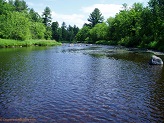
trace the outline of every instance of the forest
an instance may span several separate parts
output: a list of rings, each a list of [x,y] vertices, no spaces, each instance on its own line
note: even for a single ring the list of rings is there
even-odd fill
[[[51,13],[51,11],[49,7],[46,7],[43,11],[42,15],[40,15],[32,8],[28,8],[28,6],[24,0],[7,0],[9,1],[4,0],[0,0],[0,38],[3,39],[8,39],[23,40],[21,41],[32,39],[44,39],[48,40],[67,41],[72,41],[76,34],[78,33],[79,29],[75,24],[73,27],[69,25],[68,27],[67,27],[65,22],[63,22],[60,28],[58,22],[52,22]]]
[[[0,38],[3,39],[26,40],[31,39],[39,39],[54,40],[62,42],[74,43],[78,42],[79,43],[90,43],[110,45],[120,45],[128,47],[133,47],[153,49],[155,50],[164,51],[164,0],[150,0],[147,6],[145,6],[141,3],[134,3],[131,7],[125,3],[122,6],[123,9],[113,17],[109,17],[106,21],[98,8],[95,8],[88,18],[88,23],[85,23],[80,30],[76,25],[73,26],[69,25],[68,27],[64,21],[60,27],[58,22],[52,22],[51,14],[51,10],[48,6],[44,9],[42,15],[40,15],[32,8],[28,8],[28,6],[24,0],[8,0],[8,2],[4,0],[0,0]]]
[[[128,47],[132,47],[145,48],[157,50],[164,51],[164,0],[151,0],[148,2],[148,6],[144,7],[142,3],[134,3],[130,8],[125,2],[123,5],[123,10],[122,10],[113,17],[109,17],[105,23],[102,15],[99,9],[95,9],[90,15],[88,19],[89,23],[90,24],[85,24],[81,30],[80,28],[80,30],[76,36],[76,40],[85,42],[86,43],[106,44],[111,45],[122,45]]]

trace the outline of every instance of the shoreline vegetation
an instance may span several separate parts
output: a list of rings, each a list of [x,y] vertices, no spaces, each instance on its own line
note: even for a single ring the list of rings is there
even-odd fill
[[[22,41],[18,40],[8,39],[0,39],[0,48],[7,48],[22,47],[37,46],[56,46],[61,45],[63,44],[54,40],[43,40],[45,39],[41,40],[32,40],[34,39]]]
[[[0,39],[0,48],[13,48],[24,47],[39,46],[58,46],[63,45],[61,44],[65,42],[60,43],[62,42],[58,42],[54,40],[47,40],[43,39],[41,40],[37,39],[39,40],[34,39],[22,41],[18,40],[8,39]],[[115,46],[120,46],[125,48],[127,50],[125,51],[140,52],[147,52],[151,53],[155,55],[164,55],[164,52],[158,50],[154,50],[150,48],[150,49],[145,48],[141,48],[127,47],[119,45],[113,44],[112,42],[108,41],[108,43],[101,40],[99,41],[98,41],[94,44],[96,45],[100,45]],[[76,41],[75,44],[77,43]]]
[[[95,44],[123,46],[130,48],[149,49],[164,52],[164,18],[164,3],[160,0],[149,0],[149,1],[146,7],[141,3],[135,3],[131,6],[125,3],[122,6],[122,10],[119,11],[114,17],[110,17],[105,20],[99,8],[95,8],[92,13],[89,14],[88,22],[84,23],[83,27],[79,29],[75,24],[74,26],[68,25],[64,22],[60,26],[57,21],[52,21],[51,13],[53,13],[49,7],[44,8],[42,15],[35,11],[34,8],[29,8],[24,0],[1,0],[0,3],[0,48],[7,47],[16,47],[39,46],[51,46],[60,45],[62,44],[55,41],[66,43],[80,43]]]

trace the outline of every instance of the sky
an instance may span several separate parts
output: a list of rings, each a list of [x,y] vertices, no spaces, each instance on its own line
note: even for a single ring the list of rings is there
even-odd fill
[[[128,6],[132,6],[134,3],[138,3],[138,2],[142,3],[146,6],[149,0],[25,0],[29,8],[32,8],[41,15],[46,7],[49,7],[51,11],[52,22],[56,22],[57,21],[61,27],[62,22],[65,22],[67,26],[69,25],[73,26],[75,25],[79,27],[80,28],[85,24],[83,23],[88,23],[87,19],[89,18],[90,13],[92,13],[95,8],[98,8],[104,17],[105,20],[110,17],[114,17],[122,8],[122,4],[127,3]]]

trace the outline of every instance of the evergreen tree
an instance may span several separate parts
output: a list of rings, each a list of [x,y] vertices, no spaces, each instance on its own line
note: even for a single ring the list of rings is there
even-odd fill
[[[59,41],[62,41],[62,28],[59,27],[57,32],[59,37],[58,38]]]
[[[28,9],[28,7],[25,1],[24,0],[20,1],[22,0],[16,0],[13,2],[10,1],[11,4],[12,2],[15,8],[15,11],[20,12],[29,10]]]
[[[67,27],[65,22],[63,22],[61,27],[62,35],[62,41],[66,41],[67,40],[67,36],[68,34],[66,29]]]
[[[74,33],[73,28],[70,24],[67,29],[67,34],[68,32],[67,39],[70,43],[71,42],[73,41],[74,35]]]
[[[51,39],[52,35],[51,22],[52,18],[51,17],[51,11],[49,7],[46,7],[44,10],[42,17],[43,18],[43,22],[46,27],[45,38],[46,40]]]
[[[90,15],[88,19],[88,20],[90,23],[91,27],[94,27],[96,24],[101,23],[104,21],[104,18],[101,13],[99,9],[97,8],[94,9],[94,10]]]
[[[59,32],[58,34],[59,23],[57,22],[53,22],[51,26],[52,30],[52,39],[54,39],[58,41],[59,39]]]
[[[74,36],[78,33],[79,29],[75,24],[73,28],[74,34]]]
[[[35,12],[33,8],[29,10],[29,13],[31,21],[36,22],[42,22],[43,21],[40,15],[36,12]]]
[[[43,23],[44,23],[46,27],[51,26],[51,19],[52,21],[51,15],[51,11],[49,7],[46,7],[44,10],[42,17],[43,19]]]

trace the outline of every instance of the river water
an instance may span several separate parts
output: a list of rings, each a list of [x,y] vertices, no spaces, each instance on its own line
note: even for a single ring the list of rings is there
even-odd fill
[[[61,123],[71,123],[76,122],[87,123],[85,122],[94,123],[105,123],[109,122],[118,123],[130,122],[131,123],[160,123],[164,122],[164,70],[163,66],[150,66],[148,62],[152,54],[151,53],[134,51],[126,51],[117,47],[96,45],[89,45],[81,44],[71,45],[66,44],[56,47],[36,47],[20,48],[0,49],[0,122],[17,121],[15,122],[26,120],[26,122]],[[163,60],[164,57],[160,56]]]

